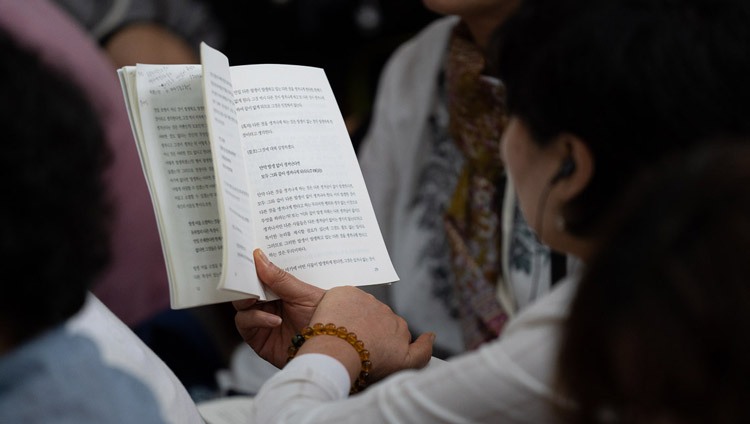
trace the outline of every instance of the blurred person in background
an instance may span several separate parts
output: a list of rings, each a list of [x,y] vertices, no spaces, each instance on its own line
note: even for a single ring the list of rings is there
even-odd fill
[[[400,47],[388,62],[380,81],[373,119],[360,150],[360,163],[383,235],[401,281],[390,286],[369,290],[405,317],[415,332],[436,331],[435,355],[443,358],[475,348],[499,335],[509,319],[548,291],[567,272],[568,260],[539,243],[518,210],[499,157],[499,140],[509,118],[503,82],[487,75],[485,55],[490,34],[514,13],[521,1],[515,0],[489,0],[455,1],[424,0],[424,4],[433,11],[447,16],[431,24],[418,35]]]

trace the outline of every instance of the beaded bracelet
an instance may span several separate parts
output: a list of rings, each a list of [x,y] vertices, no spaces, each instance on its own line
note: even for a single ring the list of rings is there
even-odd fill
[[[370,373],[372,365],[369,356],[369,351],[364,348],[364,343],[358,339],[355,333],[349,331],[344,327],[338,327],[334,324],[330,323],[325,325],[321,323],[317,323],[310,327],[303,328],[301,332],[292,338],[292,344],[289,348],[287,362],[294,358],[298,350],[304,342],[312,337],[320,335],[325,335],[336,336],[347,341],[358,353],[361,363],[361,370],[351,389],[351,394],[363,391],[367,384],[367,378]]]

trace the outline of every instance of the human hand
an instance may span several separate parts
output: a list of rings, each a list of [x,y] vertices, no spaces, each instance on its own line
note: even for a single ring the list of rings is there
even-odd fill
[[[311,318],[324,294],[324,290],[305,283],[271,263],[259,248],[253,251],[258,277],[266,286],[279,296],[278,300],[258,303],[256,299],[249,299],[232,302],[237,312],[235,318],[236,327],[246,343],[264,359],[279,368],[285,365],[288,355],[287,351],[293,336],[310,323]]]
[[[334,324],[356,334],[369,352],[372,365],[369,380],[374,382],[402,369],[425,367],[430,359],[435,336],[432,332],[421,335],[412,343],[407,323],[403,318],[397,315],[386,305],[377,300],[374,296],[354,287],[346,286],[328,290],[320,301],[311,318],[313,323]],[[349,353],[349,347],[339,348],[346,349],[340,354],[345,355]],[[356,369],[349,370],[359,372],[359,361],[355,362]],[[330,349],[326,353],[331,354]]]

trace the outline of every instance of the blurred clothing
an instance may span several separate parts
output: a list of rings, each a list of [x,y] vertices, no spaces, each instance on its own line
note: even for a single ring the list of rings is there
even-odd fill
[[[504,176],[483,171],[488,165],[501,166],[498,153],[486,153],[499,142],[499,130],[478,131],[475,125],[462,129],[475,137],[481,132],[486,139],[462,144],[455,141],[450,129],[455,110],[451,110],[449,83],[445,75],[452,32],[459,22],[459,17],[445,17],[434,22],[396,51],[386,66],[379,84],[373,120],[359,152],[360,164],[388,250],[401,281],[388,286],[366,288],[405,318],[415,334],[432,331],[437,334],[435,355],[445,357],[462,352],[492,338],[491,333],[501,331],[504,323],[548,292],[552,288],[551,251],[540,243],[518,210],[512,186],[504,181]],[[470,332],[464,329],[460,318],[462,310],[483,311],[484,322],[466,313],[476,326]],[[503,125],[502,117],[488,117],[480,110],[479,123]],[[461,217],[462,234],[451,217],[446,227],[446,215]],[[485,83],[485,90],[496,89],[501,96],[502,82],[494,81],[495,86]],[[571,269],[577,261],[573,258],[563,258],[564,269]],[[472,290],[482,289],[482,296],[473,296]],[[497,104],[493,110],[502,114],[502,104]],[[485,177],[472,180],[471,172]],[[480,278],[469,281],[472,272]],[[466,283],[457,289],[458,281]]]
[[[169,368],[123,323],[116,317],[94,296],[89,294],[84,307],[64,324],[19,347],[0,358],[0,422],[46,423],[50,422],[69,423],[155,423],[194,424],[203,423],[196,406],[183,386]]]

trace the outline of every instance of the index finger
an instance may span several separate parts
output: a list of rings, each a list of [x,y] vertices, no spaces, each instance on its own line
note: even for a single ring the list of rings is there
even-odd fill
[[[231,302],[234,307],[236,311],[241,311],[249,309],[253,307],[257,303],[258,299],[256,298],[250,298],[246,299],[243,299]]]

